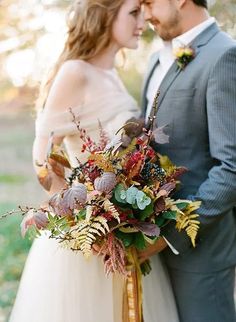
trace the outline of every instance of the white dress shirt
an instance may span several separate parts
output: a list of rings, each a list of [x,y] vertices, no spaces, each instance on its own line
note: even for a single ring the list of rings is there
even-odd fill
[[[175,57],[173,53],[173,50],[184,46],[188,46],[198,35],[215,22],[215,18],[209,17],[208,19],[200,24],[189,30],[185,33],[175,38],[171,41],[163,41],[163,45],[159,52],[159,63],[155,69],[149,83],[147,91],[146,96],[148,102],[146,114],[146,122],[148,121],[148,117],[150,114],[154,98],[158,88],[159,88],[162,81],[173,63],[174,63]]]
[[[146,113],[146,122],[148,122],[148,118],[151,112],[153,101],[156,94],[157,90],[160,86],[162,81],[173,63],[174,63],[175,57],[173,53],[173,50],[184,46],[188,46],[198,35],[215,22],[215,18],[209,17],[207,20],[200,24],[189,30],[185,33],[175,38],[171,41],[163,41],[163,46],[159,52],[159,63],[155,69],[150,79],[148,87],[146,96],[148,103]],[[163,237],[170,248],[175,255],[179,254],[178,250],[175,249],[164,236]]]

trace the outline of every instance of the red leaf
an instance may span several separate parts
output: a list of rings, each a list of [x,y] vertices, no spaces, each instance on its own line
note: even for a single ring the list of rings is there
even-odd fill
[[[185,167],[179,167],[177,168],[176,168],[175,172],[169,177],[172,179],[176,179],[180,176],[187,172],[189,170]]]

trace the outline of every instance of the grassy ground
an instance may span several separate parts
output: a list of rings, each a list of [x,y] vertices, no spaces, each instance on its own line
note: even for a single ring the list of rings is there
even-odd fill
[[[10,210],[14,209],[19,205],[29,205],[38,204],[40,200],[43,200],[43,195],[33,172],[31,161],[31,150],[33,138],[33,120],[27,113],[20,116],[16,115],[10,117],[0,116],[0,127],[1,131],[0,142],[1,151],[0,166],[0,214]],[[6,219],[0,221],[0,322],[5,322],[13,304],[23,267],[31,242],[27,239],[22,239],[20,232],[20,225],[21,219],[20,215],[15,215]]]

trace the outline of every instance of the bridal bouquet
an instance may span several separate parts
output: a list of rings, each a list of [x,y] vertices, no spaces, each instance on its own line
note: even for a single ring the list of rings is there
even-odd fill
[[[154,130],[154,117],[150,119],[149,129],[145,129],[141,123],[136,120],[132,120],[119,130],[115,137],[110,141],[100,125],[100,141],[97,143],[93,141],[72,114],[83,142],[82,152],[87,153],[87,160],[82,164],[79,159],[77,168],[72,168],[63,150],[55,145],[51,145],[46,162],[39,173],[39,180],[44,187],[49,190],[51,185],[51,175],[54,171],[60,177],[65,177],[65,168],[69,168],[71,172],[67,180],[67,187],[53,196],[49,201],[47,208],[33,209],[28,209],[21,224],[23,236],[31,226],[39,236],[44,229],[50,232],[50,237],[58,240],[62,246],[75,251],[81,251],[86,258],[92,254],[94,245],[98,246],[103,257],[106,274],[117,272],[124,274],[135,264],[136,260],[134,253],[145,248],[149,244],[153,244],[159,237],[161,227],[174,220],[176,224],[176,229],[180,231],[184,229],[195,247],[195,240],[199,227],[198,215],[194,213],[201,203],[187,200],[175,200],[171,197],[177,186],[179,176],[187,170],[182,167],[176,167],[166,156],[162,156],[151,147],[152,139],[162,143],[166,138],[161,129]],[[144,275],[150,272],[150,263],[147,261],[140,266]],[[156,109],[156,103],[152,107]]]
[[[149,260],[139,265],[137,252],[156,242],[160,235],[161,228],[171,221],[175,222],[177,231],[185,230],[194,247],[199,227],[198,215],[194,211],[200,207],[200,202],[193,202],[189,200],[175,200],[172,196],[179,182],[179,176],[187,170],[183,167],[178,167],[171,163],[167,156],[160,155],[152,146],[153,140],[160,144],[168,142],[168,138],[160,128],[154,129],[154,124],[157,106],[158,94],[154,100],[152,116],[148,128],[144,128],[144,124],[134,119],[125,124],[117,133],[113,139],[109,140],[105,132],[100,124],[100,142],[94,142],[71,113],[83,143],[81,152],[86,153],[86,162],[81,162],[78,158],[78,166],[73,169],[63,149],[50,143],[47,159],[41,166],[38,176],[40,182],[46,190],[50,190],[54,175],[66,178],[66,187],[61,191],[53,195],[45,207],[20,209],[24,216],[21,226],[23,236],[28,231],[33,232],[36,236],[41,235],[43,231],[49,232],[49,237],[57,240],[63,247],[76,251],[80,251],[88,258],[93,252],[94,248],[99,249],[99,253],[103,258],[106,275],[117,272],[125,276],[125,283],[123,297],[123,318],[127,321],[142,322],[142,287],[141,276],[149,273],[151,269]],[[69,176],[64,175],[69,168]]]

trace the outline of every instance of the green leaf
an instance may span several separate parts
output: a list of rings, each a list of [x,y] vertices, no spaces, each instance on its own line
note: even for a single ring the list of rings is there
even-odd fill
[[[155,222],[158,227],[161,227],[165,224],[166,220],[167,219],[163,218],[163,216],[159,215],[160,216],[156,217]]]
[[[171,220],[175,220],[176,219],[177,211],[166,211],[164,212],[163,213],[163,218]]]
[[[142,274],[142,275],[146,276],[147,275],[151,272],[152,268],[151,267],[151,263],[149,259],[145,261],[141,264],[140,263],[140,267]]]
[[[134,243],[135,247],[139,250],[142,250],[146,248],[146,244],[145,239],[143,235],[143,233],[139,232],[138,232],[134,234]]]
[[[66,223],[67,223],[67,221],[66,217],[62,217],[58,219],[57,224],[58,225],[62,225]]]
[[[132,243],[134,238],[133,233],[124,233],[118,230],[116,231],[115,232],[116,237],[122,241],[125,247],[127,247],[131,246]]]
[[[79,220],[84,220],[86,217],[86,209],[81,209],[83,210],[80,210],[76,216],[78,219]]]
[[[136,199],[136,195],[138,194],[139,190],[135,187],[130,187],[126,192],[126,199],[127,203],[132,204],[134,204]]]
[[[53,221],[52,222],[56,221],[55,220],[55,216],[52,216],[49,212],[48,215],[49,222]]]
[[[40,236],[41,234],[39,230],[38,230],[36,226],[33,225],[29,227],[27,231],[27,237],[31,240],[32,240]]]
[[[182,202],[174,204],[181,210],[183,210],[190,204],[186,202]]]
[[[62,233],[60,231],[55,229],[52,233],[54,237],[55,235],[56,237],[60,235]]]
[[[154,207],[153,203],[150,203],[145,209],[141,211],[139,215],[139,219],[143,221],[148,217],[154,212]]]
[[[132,208],[135,209],[139,209],[136,203],[134,203],[133,205],[132,203]]]
[[[144,210],[146,207],[147,206],[151,203],[151,198],[146,195],[143,191],[138,191],[137,196],[136,194],[136,199],[137,205],[139,209]]]
[[[126,192],[125,188],[122,184],[118,184],[115,188],[114,191],[114,195],[116,200],[121,203],[126,203]]]

